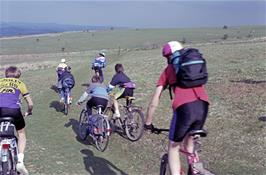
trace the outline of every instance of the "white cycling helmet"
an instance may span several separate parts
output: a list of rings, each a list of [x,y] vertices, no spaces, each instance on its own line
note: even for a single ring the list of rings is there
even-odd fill
[[[104,52],[100,52],[99,55],[105,57],[105,53]]]
[[[67,61],[65,59],[61,59],[61,63],[65,63]]]
[[[167,58],[175,52],[180,50],[184,48],[183,47],[181,43],[177,41],[171,41],[165,44],[164,45],[162,51],[162,55]]]

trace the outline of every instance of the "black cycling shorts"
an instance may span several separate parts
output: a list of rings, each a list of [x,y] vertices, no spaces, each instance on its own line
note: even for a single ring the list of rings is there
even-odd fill
[[[182,142],[187,133],[191,131],[192,130],[198,130],[202,129],[206,119],[208,111],[208,103],[204,101],[200,100],[197,100],[192,102],[184,104],[177,108],[174,112],[170,127],[169,140],[176,142]]]
[[[117,98],[118,99],[124,98],[128,96],[133,97],[134,91],[134,89],[130,88],[125,88],[124,93],[123,91],[122,95]]]
[[[0,107],[0,117],[10,117],[14,118],[14,124],[16,128],[16,130],[20,130],[24,128],[25,126],[25,121],[20,109],[21,108],[12,108]]]
[[[91,99],[87,101],[87,109],[88,115],[91,115],[92,113],[92,107],[97,107],[99,105],[103,106],[102,112],[103,111],[104,111],[107,106],[108,102],[108,100],[103,98],[96,97],[92,97]]]

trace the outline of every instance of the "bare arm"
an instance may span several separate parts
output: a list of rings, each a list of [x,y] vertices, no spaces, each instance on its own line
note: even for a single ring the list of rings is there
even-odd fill
[[[25,113],[25,117],[26,116],[32,113],[33,106],[33,102],[30,96],[31,95],[27,95],[25,98],[26,102],[27,102],[28,108],[27,112]]]
[[[155,110],[157,107],[159,103],[160,97],[163,90],[163,86],[158,86],[156,89],[150,102],[147,110],[146,123],[146,125],[150,125],[152,122],[153,117]]]

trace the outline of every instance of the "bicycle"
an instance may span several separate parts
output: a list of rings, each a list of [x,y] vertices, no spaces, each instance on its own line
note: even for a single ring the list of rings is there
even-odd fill
[[[193,153],[190,153],[183,148],[180,148],[180,152],[189,157],[188,164],[188,169],[187,174],[190,175],[216,175],[214,174],[205,168],[203,167],[203,163],[200,161],[199,156],[199,152],[202,150],[200,149],[201,145],[200,138],[205,137],[207,136],[207,132],[204,130],[193,130],[189,132],[188,135],[193,137],[193,141],[194,145]],[[170,175],[170,171],[168,163],[168,154],[166,153],[162,156],[160,166],[160,175]],[[167,129],[153,128],[151,132],[157,134],[159,134],[163,132],[169,132],[169,129]],[[185,175],[185,173],[181,168],[181,174],[184,175]]]
[[[16,167],[16,165],[18,161],[17,154],[18,156],[18,149],[16,133],[16,129],[14,123],[13,125],[14,119],[11,117],[3,117],[1,118],[0,119],[0,152],[1,156],[0,161],[1,161],[0,170],[0,174],[3,175],[17,175],[18,173]]]
[[[116,117],[118,118],[113,117],[115,110],[113,104],[110,105],[106,108],[105,113],[109,118],[110,123],[113,130],[114,131],[118,130],[122,130],[122,134],[126,134],[127,138],[132,141],[136,141],[140,139],[142,137],[144,130],[144,115],[140,107],[132,105],[132,101],[135,100],[135,97],[126,96],[126,105],[121,106],[123,107],[122,113],[121,117]]]
[[[103,106],[99,105],[94,108],[94,109],[98,112],[89,116],[86,109],[83,109],[80,114],[79,123],[79,133],[78,131],[79,136],[82,140],[86,140],[87,136],[91,137],[95,143],[97,150],[101,151],[105,151],[108,145],[111,132],[110,123],[109,125],[108,117],[104,115],[102,110]]]

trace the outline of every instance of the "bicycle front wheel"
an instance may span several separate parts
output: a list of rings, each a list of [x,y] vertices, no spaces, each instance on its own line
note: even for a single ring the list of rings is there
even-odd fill
[[[88,122],[87,111],[83,109],[80,114],[79,122],[78,135],[82,140],[85,140],[87,137],[88,126]]]
[[[96,148],[100,151],[104,152],[106,149],[108,145],[109,141],[110,131],[110,127],[107,119],[105,118],[102,119],[103,124],[102,122],[102,128],[99,129],[102,131],[101,134],[99,134],[95,136],[95,140]]]
[[[113,117],[114,112],[112,108],[111,107],[107,107],[105,111],[104,110],[104,115],[108,116],[109,125],[110,125],[112,133],[113,131],[114,133],[116,128],[115,123],[112,117]]]
[[[127,117],[125,120],[125,131],[127,136],[129,140],[134,141],[136,141],[140,139],[143,134],[144,130],[144,115],[141,110],[137,109],[133,109],[132,111],[128,112]]]
[[[168,154],[164,154],[162,158],[161,157],[160,171],[160,175],[170,175],[170,170],[168,162]]]

